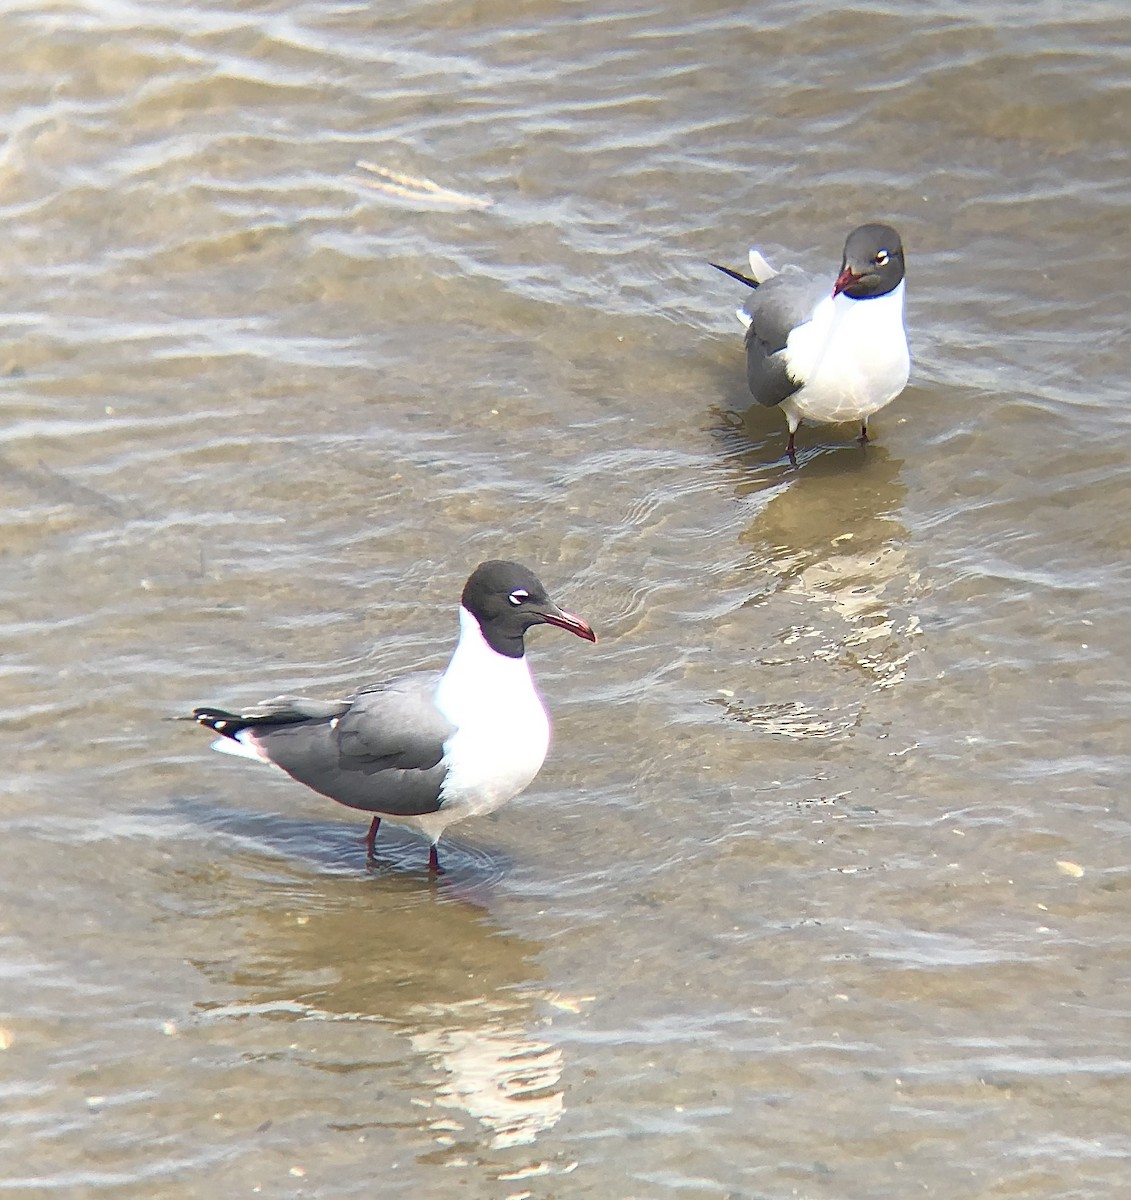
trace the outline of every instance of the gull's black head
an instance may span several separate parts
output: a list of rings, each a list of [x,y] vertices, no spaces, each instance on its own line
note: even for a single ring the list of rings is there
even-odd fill
[[[846,240],[841,268],[833,290],[834,296],[842,293],[853,299],[867,299],[886,295],[893,291],[905,277],[905,258],[901,238],[895,229],[886,224],[867,224],[854,229]]]
[[[596,642],[596,635],[584,620],[560,609],[550,598],[538,578],[526,567],[510,561],[493,560],[480,564],[468,579],[461,598],[462,606],[476,618],[486,641],[498,654],[520,659],[524,653],[524,635],[531,626],[544,623],[563,628],[588,641]]]

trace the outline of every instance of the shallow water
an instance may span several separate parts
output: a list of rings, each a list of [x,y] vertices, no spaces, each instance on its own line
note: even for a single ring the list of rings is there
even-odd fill
[[[925,5],[493,3],[156,5],[90,3],[2,4],[0,359],[0,812],[6,844],[0,924],[1,1189],[12,1195],[231,1196],[715,1197],[829,1200],[1108,1198],[1126,1185],[1131,1132],[1128,740],[1131,462],[1126,399],[1131,27],[1121,4]],[[446,876],[429,881],[420,840],[383,830],[379,867],[364,868],[361,820],[289,782],[209,752],[198,729],[169,720],[201,702],[241,703],[286,690],[330,694],[383,673],[442,664],[455,634],[454,601],[470,566],[494,555],[520,558],[602,635],[595,648],[546,630],[532,637],[532,661],[555,718],[555,751],[526,797],[444,839]],[[741,263],[747,247],[833,273],[845,231],[864,219],[893,220],[908,246],[913,380],[859,448],[848,429],[804,429],[790,470],[779,413],[747,410],[736,292],[705,260]],[[435,181],[456,196],[415,199],[368,187],[356,160]]]

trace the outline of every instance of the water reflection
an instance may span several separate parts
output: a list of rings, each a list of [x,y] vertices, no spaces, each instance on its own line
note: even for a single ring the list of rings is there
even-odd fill
[[[838,647],[843,658],[870,672],[877,686],[890,687],[904,677],[910,651],[909,640],[919,632],[917,618],[906,607],[921,583],[907,548],[908,534],[898,515],[907,490],[898,478],[902,462],[881,445],[864,448],[855,446],[819,454],[768,502],[759,519],[748,528],[742,539],[782,579],[786,593],[804,597],[844,624]]]
[[[473,890],[445,879],[438,882],[396,871],[359,878],[325,877],[267,891],[273,902],[258,907],[245,938],[249,950],[237,963],[197,964],[210,975],[219,972],[243,994],[236,1002],[207,1010],[210,1022],[254,1017],[370,1024],[374,1028],[351,1063],[343,1048],[350,1040],[334,1040],[333,1058],[309,1063],[315,1069],[352,1072],[372,1069],[380,1029],[400,1035],[432,1068],[422,1073],[418,1064],[408,1072],[409,1099],[439,1146],[465,1151],[469,1142],[496,1149],[531,1143],[558,1122],[564,1110],[561,1049],[530,1033],[547,994],[538,988],[540,944],[500,929]]]
[[[749,565],[762,577],[775,580],[774,605],[787,619],[778,631],[776,647],[762,656],[761,663],[778,667],[823,662],[864,675],[873,689],[891,688],[904,679],[920,631],[914,604],[923,586],[901,515],[907,489],[900,479],[903,463],[880,442],[863,447],[852,442],[807,452],[800,470],[785,463],[768,463],[764,443],[763,410],[725,416],[730,465],[736,470],[735,492],[756,514],[739,537]],[[752,707],[731,696],[720,701],[732,716],[786,737],[830,737],[854,725],[860,712],[857,703],[838,709],[827,703],[808,705],[800,698]]]
[[[553,1127],[564,1113],[564,1096],[559,1087],[563,1068],[561,1048],[529,1037],[513,1005],[469,1000],[463,1008],[474,1008],[476,1012],[460,1012],[450,1007],[422,1005],[416,1014],[424,1026],[409,1037],[414,1048],[441,1064],[447,1075],[436,1087],[435,1102],[442,1107],[461,1110],[475,1118],[489,1133],[493,1150],[533,1142],[539,1134]]]

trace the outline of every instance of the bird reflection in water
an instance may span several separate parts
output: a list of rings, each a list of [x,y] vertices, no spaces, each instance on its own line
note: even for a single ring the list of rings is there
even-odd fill
[[[238,965],[220,968],[244,994],[242,1002],[209,1012],[212,1020],[253,1016],[346,1023],[354,1032],[362,1022],[374,1029],[360,1053],[350,1032],[328,1040],[325,1061],[309,1061],[313,1069],[375,1071],[371,1057],[397,1064],[396,1038],[375,1052],[373,1040],[390,1032],[404,1038],[409,1095],[394,1103],[400,1122],[409,1103],[444,1156],[528,1144],[556,1124],[564,1112],[562,1049],[532,1032],[558,1000],[539,984],[539,943],[501,930],[481,903],[452,884],[422,887],[419,880],[394,872],[364,881],[326,876],[320,884],[306,877],[300,887],[281,889],[254,915]],[[389,1123],[388,1108],[358,1114],[358,1128]],[[369,1060],[348,1063],[349,1053]],[[419,1055],[430,1065],[422,1074]],[[394,1096],[407,1086],[398,1082]]]
[[[732,444],[740,438],[745,448],[731,458],[742,470],[735,494],[755,507],[756,515],[740,538],[759,577],[774,581],[775,613],[783,614],[776,645],[761,652],[759,664],[796,672],[797,687],[788,700],[749,705],[739,697],[723,696],[722,703],[731,716],[788,737],[834,737],[855,725],[859,716],[859,695],[849,704],[837,705],[836,691],[818,687],[819,698],[808,704],[804,697],[814,687],[813,665],[822,663],[864,674],[872,689],[894,688],[904,679],[920,633],[914,602],[924,589],[907,530],[899,516],[908,491],[899,477],[903,463],[883,446],[840,447],[812,455],[803,471],[784,474],[768,466],[758,449],[749,446],[764,439],[761,410],[733,419],[725,435]],[[779,602],[794,598],[792,607]]]
[[[513,1006],[466,1001],[461,1004],[444,1006],[420,1006],[421,1030],[409,1035],[412,1047],[443,1067],[447,1075],[436,1086],[434,1103],[442,1108],[461,1110],[477,1120],[489,1133],[492,1150],[534,1142],[539,1134],[553,1127],[564,1113],[564,1096],[559,1087],[564,1064],[561,1048],[529,1036],[523,1017]]]

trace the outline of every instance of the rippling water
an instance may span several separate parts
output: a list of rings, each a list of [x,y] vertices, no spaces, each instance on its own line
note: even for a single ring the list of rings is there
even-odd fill
[[[1131,456],[1127,398],[1131,26],[1123,4],[641,4],[451,2],[155,5],[148,3],[0,3],[0,202],[3,224],[0,372],[0,811],[6,846],[0,926],[1,1189],[26,1196],[357,1196],[859,1198],[1109,1198],[1127,1186],[1131,1099],[1128,772]],[[393,832],[367,873],[356,818],[290,783],[211,754],[197,729],[167,720],[201,701],[245,702],[286,689],[331,693],[384,672],[441,664],[454,636],[453,603],[471,564],[499,554],[523,559],[602,635],[596,648],[536,635],[532,658],[556,719],[555,753],[527,797],[452,836],[439,883],[420,875],[420,843]],[[914,377],[863,451],[845,430],[805,430],[791,471],[779,414],[748,410],[734,288],[704,265],[760,245],[769,258],[833,272],[845,230],[867,218],[895,221],[907,242]],[[413,198],[354,167],[361,159],[448,190]]]

